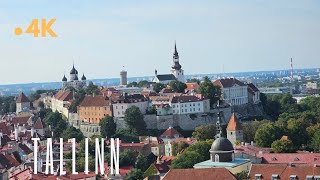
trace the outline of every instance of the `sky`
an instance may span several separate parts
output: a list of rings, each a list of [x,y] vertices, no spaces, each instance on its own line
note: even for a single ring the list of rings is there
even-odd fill
[[[28,1],[20,0],[0,0],[0,84],[60,81],[65,73],[68,78],[73,62],[80,74],[85,73],[88,79],[108,78],[119,77],[119,72],[123,69],[128,70],[128,77],[147,76],[152,76],[156,68],[159,74],[169,73],[172,63],[172,55],[175,41],[176,41],[182,67],[186,74],[198,74],[270,70],[280,70],[290,68],[290,58],[293,58],[294,68],[320,68],[320,1],[316,0],[240,0],[226,0],[222,1],[208,0],[116,0],[32,0]],[[52,28],[58,37],[35,38],[29,34],[15,35],[14,28],[21,27],[24,31],[34,18],[43,19],[57,18]]]

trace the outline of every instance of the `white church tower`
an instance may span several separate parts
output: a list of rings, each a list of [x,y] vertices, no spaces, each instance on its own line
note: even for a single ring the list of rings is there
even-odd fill
[[[175,76],[178,81],[185,83],[184,72],[185,71],[180,68],[182,67],[179,62],[179,56],[177,50],[176,44],[175,42],[175,47],[173,57],[173,62],[174,64],[172,66],[171,73]]]

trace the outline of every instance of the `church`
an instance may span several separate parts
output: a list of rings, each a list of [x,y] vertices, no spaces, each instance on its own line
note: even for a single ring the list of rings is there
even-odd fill
[[[177,49],[176,44],[175,44],[173,56],[173,64],[171,68],[171,74],[158,74],[156,69],[155,71],[155,76],[153,80],[153,82],[165,84],[169,83],[172,81],[177,80],[181,82],[185,83],[184,71],[182,68],[182,67],[179,62],[179,55]]]
[[[68,81],[65,75],[63,76],[62,81],[62,89],[66,89],[70,87],[72,87],[76,89],[78,89],[86,87],[86,78],[84,74],[82,75],[81,80],[79,80],[78,73],[79,72],[75,69],[74,64],[70,72],[70,80]]]

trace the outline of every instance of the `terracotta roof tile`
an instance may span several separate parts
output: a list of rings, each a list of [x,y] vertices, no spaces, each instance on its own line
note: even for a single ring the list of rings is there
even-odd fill
[[[61,90],[57,92],[54,96],[55,98],[61,101],[68,101],[72,99],[73,99],[73,92],[68,90],[67,91]]]
[[[228,78],[224,79],[220,79],[213,82],[214,85],[219,86],[223,88],[229,88],[235,86],[233,85],[243,86],[247,86],[247,85],[240,81],[234,78]]]
[[[30,101],[23,92],[18,96],[18,97],[16,101],[16,103],[19,103],[30,102]]]
[[[172,127],[170,127],[159,137],[166,138],[171,138],[171,139],[179,137],[183,137],[177,130]]]
[[[89,107],[93,106],[94,107],[101,107],[108,106],[110,102],[109,101],[108,97],[103,96],[99,95],[95,96],[85,96],[85,97],[79,106],[83,106],[84,108],[84,106]]]
[[[236,179],[227,169],[223,168],[206,168],[202,169],[172,169],[164,176],[163,180],[175,180],[179,179],[184,180],[216,180],[214,179],[221,180],[236,180]]]
[[[232,131],[238,130],[242,130],[242,128],[241,124],[238,120],[235,114],[236,113],[233,113],[228,124],[227,129],[227,130]]]

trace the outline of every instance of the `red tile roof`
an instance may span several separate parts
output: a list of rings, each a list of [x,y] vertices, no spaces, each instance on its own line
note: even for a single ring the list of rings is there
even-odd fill
[[[2,132],[4,134],[10,135],[10,132],[5,122],[1,122],[0,125],[0,132]]]
[[[108,97],[103,96],[99,95],[95,96],[85,96],[85,97],[79,106],[86,107],[101,107],[108,106],[110,102],[108,98]]]
[[[165,138],[169,138],[171,139],[179,137],[183,137],[177,130],[172,127],[170,127],[159,137]]]
[[[54,96],[55,98],[61,101],[68,101],[72,99],[73,99],[73,92],[68,90],[64,91],[65,90],[61,90],[57,92]]]
[[[16,101],[16,103],[19,103],[30,102],[30,101],[23,92],[18,96],[18,97]]]
[[[320,174],[320,167],[308,166],[302,166],[282,164],[253,164],[251,168],[251,170],[249,174],[249,179],[250,179],[254,180],[256,175],[261,175],[261,179],[271,179],[272,175],[278,175],[278,179],[290,179],[290,176],[296,175],[296,179],[306,179],[307,176],[319,176]]]
[[[247,86],[247,85],[240,81],[234,78],[228,78],[224,79],[220,79],[213,82],[214,85],[219,86],[223,88],[229,88],[235,86],[233,85],[243,86]]]
[[[286,164],[290,163],[299,164],[310,164],[308,165],[320,164],[320,153],[264,153],[262,154],[257,154],[258,157],[261,157],[264,163],[275,164]]]
[[[198,96],[189,95],[185,95],[183,96],[174,96],[171,101],[171,103],[181,103],[192,102],[196,102],[204,100],[197,97]]]
[[[236,179],[227,169],[223,168],[205,168],[203,169],[172,169],[164,176],[163,180],[175,180],[179,179],[184,180],[236,180]]]
[[[29,120],[31,117],[32,116],[26,116],[24,117],[13,117],[12,120],[12,124],[17,125],[19,124],[19,126],[22,126],[23,124],[27,125]]]
[[[44,127],[42,120],[39,118],[36,122],[34,126],[35,129],[43,129]]]
[[[199,86],[197,83],[186,83],[187,87],[186,90],[198,90]]]
[[[242,128],[241,124],[237,118],[235,114],[236,113],[233,113],[228,124],[227,129],[227,130],[231,131],[242,130]]]

